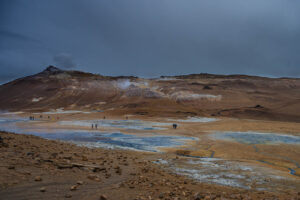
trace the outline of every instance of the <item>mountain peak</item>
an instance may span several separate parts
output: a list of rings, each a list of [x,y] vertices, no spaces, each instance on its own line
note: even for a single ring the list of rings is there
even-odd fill
[[[44,71],[45,72],[61,72],[62,70],[58,68],[51,65],[47,67]]]

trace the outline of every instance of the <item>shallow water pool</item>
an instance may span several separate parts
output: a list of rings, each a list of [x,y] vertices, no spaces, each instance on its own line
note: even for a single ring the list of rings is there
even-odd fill
[[[273,133],[269,133],[251,132],[220,132],[210,135],[215,138],[215,139],[236,141],[241,143],[252,144],[274,144],[278,143],[293,144],[300,144],[300,137],[298,136],[289,135]]]
[[[234,187],[242,188],[246,189],[267,190],[278,190],[278,187],[285,188],[291,188],[295,189],[299,185],[293,185],[293,179],[286,178],[280,175],[280,172],[275,170],[271,170],[268,168],[243,162],[229,160],[216,158],[188,158],[186,159],[179,159],[159,160],[155,161],[155,163],[164,165],[170,169],[177,174],[186,176],[196,180],[200,182],[210,183]]]
[[[98,147],[117,148],[137,150],[145,151],[158,152],[159,148],[172,147],[183,145],[186,141],[195,140],[192,138],[176,136],[165,136],[153,134],[149,134],[145,136],[139,136],[120,133],[105,133],[85,131],[75,131],[61,130],[56,133],[39,133],[33,134],[41,137],[49,139],[56,139],[64,141],[69,141],[79,145],[91,147]]]
[[[63,121],[59,122],[60,125],[77,126],[87,127],[91,127],[92,125],[93,124],[97,124],[99,128],[100,127],[111,128],[116,128],[134,130],[164,130],[173,125],[170,123],[166,123],[154,122],[138,120],[74,120],[72,121]]]
[[[33,124],[38,121],[32,121],[22,118],[0,118],[0,130],[22,134],[29,134],[38,136],[44,138],[49,139],[66,141],[74,143],[79,145],[91,147],[119,148],[137,150],[141,151],[145,151],[158,152],[159,148],[174,147],[186,144],[186,142],[195,140],[197,139],[192,137],[172,136],[167,136],[161,135],[154,133],[144,133],[141,135],[136,135],[126,134],[118,132],[108,133],[110,132],[101,132],[93,130],[60,129],[58,128],[54,129],[50,129],[46,127],[37,127]],[[18,122],[22,122],[23,124],[21,127]],[[24,127],[24,121],[26,125]],[[132,122],[130,126],[133,126]]]

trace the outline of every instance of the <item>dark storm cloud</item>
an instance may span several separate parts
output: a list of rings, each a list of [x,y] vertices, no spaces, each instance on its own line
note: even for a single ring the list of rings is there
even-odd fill
[[[249,1],[231,0],[204,0],[200,1],[194,0],[187,1],[177,0],[131,0],[127,1],[117,0],[92,0],[88,1],[72,0],[54,0],[50,1],[42,0],[2,0],[0,7],[1,11],[0,28],[3,32],[0,36],[0,65],[1,77],[8,73],[5,68],[11,69],[9,73],[18,76],[38,72],[48,65],[57,63],[53,58],[63,52],[76,60],[77,69],[108,75],[132,75],[149,76],[196,73],[204,72],[222,74],[242,73],[247,74],[278,76],[300,76],[300,11],[300,0],[253,0]],[[39,44],[32,41],[19,40],[23,37],[34,38]],[[66,59],[67,66],[73,66],[75,62],[71,59]]]

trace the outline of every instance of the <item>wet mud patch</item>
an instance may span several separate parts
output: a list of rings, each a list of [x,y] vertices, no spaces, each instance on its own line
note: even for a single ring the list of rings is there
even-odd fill
[[[149,134],[146,136],[139,136],[120,133],[105,133],[85,131],[59,131],[56,133],[51,133],[47,134],[43,133],[33,134],[47,139],[56,139],[64,141],[68,141],[77,144],[81,146],[93,147],[116,148],[136,150],[144,151],[157,152],[159,151],[159,148],[163,148],[174,147],[178,146],[183,145],[188,141],[194,140],[194,138],[175,136],[164,136],[153,134]]]
[[[269,133],[249,132],[219,132],[211,135],[214,139],[234,141],[247,144],[275,144],[279,143],[292,144],[300,144],[300,137],[298,136],[279,134],[273,133]]]
[[[300,182],[297,180],[292,178],[281,176],[281,172],[276,170],[271,170],[268,168],[257,165],[249,164],[245,162],[228,160],[215,158],[178,158],[180,159],[160,160],[155,161],[155,163],[163,165],[168,168],[172,171],[177,174],[186,176],[198,181],[207,183],[216,184],[247,189],[264,190],[268,190],[272,191],[276,190],[295,189],[300,186]]]
[[[145,151],[158,152],[160,148],[172,148],[180,146],[197,139],[192,137],[174,136],[167,136],[161,135],[154,133],[143,133],[143,135],[136,135],[126,134],[118,132],[116,133],[102,132],[90,130],[62,129],[51,129],[44,127],[36,127],[32,124],[32,126],[27,126],[29,123],[33,123],[35,122],[22,118],[18,119],[6,118],[0,118],[0,130],[4,131],[17,133],[22,134],[28,134],[37,136],[48,139],[55,140],[60,140],[74,143],[78,145],[90,147],[118,148]],[[20,126],[17,124],[20,122],[25,122],[26,126]],[[142,127],[138,120],[138,128]],[[130,126],[133,126],[133,119],[130,123]]]
[[[286,153],[286,155],[280,155],[280,150],[278,144],[287,145],[291,146],[289,151],[293,153],[293,144],[296,148],[296,146],[300,145],[300,137],[298,136],[282,134],[274,133],[270,133],[248,132],[219,132],[210,136],[218,140],[232,141],[252,146],[256,153],[265,158],[261,159],[257,159],[256,161],[273,167],[277,167],[284,168],[289,171],[290,175],[300,176],[295,172],[300,169],[300,165],[296,160],[289,157],[289,153]],[[274,149],[279,149],[271,152],[265,152],[261,147],[265,145],[270,146],[276,147]]]
[[[97,124],[99,128],[100,127],[111,128],[125,129],[134,130],[165,130],[172,126],[172,124],[170,123],[166,123],[154,122],[138,120],[76,120],[74,121],[62,121],[58,123],[61,125],[74,126],[91,127],[92,125],[93,124]]]

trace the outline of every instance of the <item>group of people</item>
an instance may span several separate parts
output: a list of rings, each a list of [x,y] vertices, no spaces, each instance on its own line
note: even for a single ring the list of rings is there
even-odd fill
[[[97,129],[98,128],[98,124],[91,124],[91,129],[95,129],[93,128]],[[105,115],[104,117],[103,115],[103,119],[106,119]]]
[[[91,124],[91,129],[98,129],[98,124],[94,123],[96,124]],[[29,120],[35,120],[35,117],[33,116],[29,116]],[[177,124],[175,122],[173,125],[173,129],[176,129],[177,128]],[[43,118],[42,114],[41,116],[40,114],[40,118]],[[104,117],[103,115],[103,119],[106,119],[105,115]],[[128,116],[126,116],[126,120],[128,120]],[[50,116],[48,116],[48,119],[50,119]],[[59,117],[56,118],[59,119]]]
[[[35,116],[29,116],[29,120],[35,120]],[[42,119],[43,117],[43,115],[40,115],[39,118]],[[46,117],[49,119],[51,119],[51,117],[49,116]],[[56,119],[59,120],[59,118],[57,115]],[[52,117],[52,119],[55,119],[55,117]]]
[[[33,116],[29,116],[29,120],[34,120],[36,118]]]
[[[98,128],[98,124],[92,124],[91,127],[93,130],[94,128],[97,129]]]

